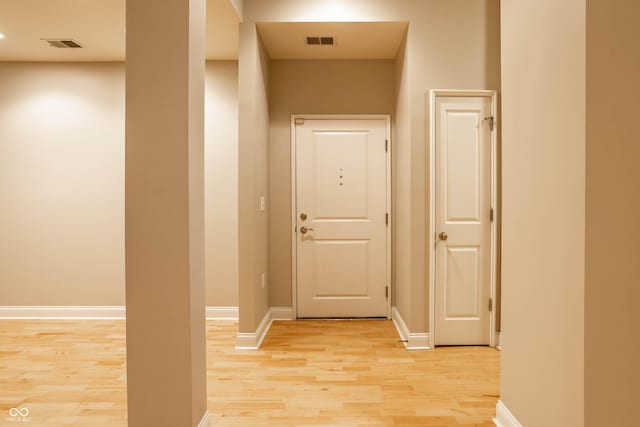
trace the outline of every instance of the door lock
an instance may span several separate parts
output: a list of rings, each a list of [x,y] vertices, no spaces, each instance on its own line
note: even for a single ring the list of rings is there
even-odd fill
[[[300,232],[303,234],[305,234],[309,231],[313,231],[314,229],[309,227],[303,226],[300,228]]]
[[[305,213],[301,213],[300,215],[300,219],[303,221],[307,219],[307,214]]]
[[[439,233],[439,239],[443,241],[446,241],[448,238],[448,234],[446,232],[443,232]]]

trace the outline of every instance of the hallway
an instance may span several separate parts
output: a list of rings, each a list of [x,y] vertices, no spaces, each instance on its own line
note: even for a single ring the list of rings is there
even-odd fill
[[[306,321],[273,323],[260,351],[238,351],[234,349],[237,324],[231,321],[207,321],[208,407],[214,425],[254,426],[337,425],[366,426],[376,425],[471,426],[491,426],[499,391],[499,350],[479,347],[455,347],[439,348],[434,351],[405,351],[391,321]],[[77,426],[126,427],[125,334],[124,321],[1,321],[0,329],[0,355],[5,363],[0,368],[0,413],[9,414],[7,404],[30,409],[30,426],[63,427]],[[6,421],[4,414],[0,419],[0,425]]]

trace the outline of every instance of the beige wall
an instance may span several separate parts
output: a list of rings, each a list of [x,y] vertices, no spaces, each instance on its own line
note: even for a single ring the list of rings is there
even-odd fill
[[[392,294],[392,303],[400,313],[410,313],[411,305],[411,287],[407,285],[411,282],[410,276],[411,256],[410,246],[411,238],[411,223],[405,219],[411,218],[411,194],[410,175],[411,149],[409,142],[411,138],[411,91],[409,57],[409,43],[406,34],[394,63],[395,81],[395,92],[396,96],[392,130],[392,160],[393,164],[392,177],[393,187],[392,202],[392,275],[393,279]]]
[[[0,305],[124,305],[124,67],[120,64],[39,64],[1,63],[0,69],[0,213]]]
[[[586,148],[586,234],[585,369],[585,426],[590,427],[612,426],[631,427],[640,425],[640,413],[637,407],[640,400],[640,368],[640,334],[637,305],[640,298],[640,142],[637,123],[640,95],[640,3],[622,0],[587,0],[587,28],[586,121],[587,125]]]
[[[0,63],[0,206],[0,306],[21,305],[124,305],[124,65],[115,63],[59,64]],[[237,305],[237,205],[236,201],[237,171],[237,63],[211,63],[207,65],[206,114],[207,292],[207,305]]]
[[[254,332],[270,306],[269,283],[265,280],[265,288],[261,284],[261,276],[269,277],[268,260],[268,213],[271,202],[268,198],[268,186],[269,96],[269,62],[266,52],[253,23],[240,25],[239,88],[238,190],[239,194],[239,305],[240,309],[239,332]],[[260,211],[260,197],[265,197],[266,207],[265,211]]]
[[[269,154],[269,193],[271,201],[269,215],[269,257],[271,292],[271,305],[278,307],[291,307],[292,286],[291,279],[291,166],[290,158],[291,136],[291,115],[300,113],[321,114],[392,114],[394,102],[394,61],[341,61],[272,61],[270,67],[270,131]]]
[[[410,201],[398,199],[397,203],[410,203],[411,219],[410,245],[411,261],[410,271],[404,273],[410,276],[410,312],[402,314],[412,332],[425,332],[429,330],[428,319],[428,282],[430,274],[427,261],[429,254],[428,235],[429,169],[428,148],[429,126],[429,90],[434,89],[489,89],[498,90],[500,86],[500,53],[499,2],[490,0],[478,1],[461,0],[457,1],[432,0],[412,3],[408,40],[408,49],[410,69],[410,90],[411,144],[410,171]],[[399,281],[396,286],[400,288],[407,285]]]
[[[581,0],[502,0],[502,17],[503,181],[502,338],[501,400],[524,426],[579,427],[584,424],[584,371],[585,171],[585,1]]]
[[[499,4],[497,0],[427,0],[423,1],[345,0],[328,7],[325,1],[272,0],[268,2],[257,0],[245,0],[244,5],[244,25],[249,26],[261,21],[409,21],[405,56],[399,64],[408,67],[404,72],[399,65],[397,74],[407,79],[399,85],[394,81],[385,86],[400,90],[401,107],[391,106],[388,111],[400,114],[402,129],[393,131],[400,141],[394,142],[394,175],[396,180],[394,200],[397,209],[394,230],[398,234],[395,242],[394,283],[396,299],[401,313],[412,332],[424,332],[428,330],[428,245],[427,241],[428,165],[428,90],[433,89],[498,89],[500,84],[499,57]],[[278,282],[273,303],[282,304],[291,300],[291,295],[282,294],[287,287],[278,283],[290,283],[290,262],[284,248],[289,237],[281,219],[271,218],[270,238],[277,247],[270,261],[271,277]],[[279,202],[277,210],[270,213],[289,212],[288,207],[279,205],[288,198],[289,187],[282,188],[285,193],[279,193],[282,182],[279,177],[290,173],[287,169],[270,174],[278,181],[270,184],[272,197]],[[289,160],[286,147],[272,147],[270,165],[286,166]],[[330,106],[333,93],[317,95],[317,102],[320,107]],[[311,90],[307,87],[297,93],[301,103],[310,99],[306,94]],[[280,92],[271,87],[270,95],[274,98]],[[286,140],[286,136],[277,136],[278,140]]]
[[[214,306],[238,306],[238,275],[239,271],[238,252],[238,77],[238,64],[234,61],[227,62],[208,62],[206,71],[205,106],[205,167],[206,259],[207,305]]]

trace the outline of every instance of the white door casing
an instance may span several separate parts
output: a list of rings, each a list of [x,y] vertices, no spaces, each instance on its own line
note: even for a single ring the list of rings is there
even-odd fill
[[[435,284],[434,309],[435,324],[432,329],[434,345],[493,345],[490,332],[492,321],[490,302],[492,295],[492,230],[491,221],[492,199],[492,129],[495,120],[492,105],[492,96],[436,96],[435,101],[435,207]]]
[[[304,120],[293,118],[294,178],[294,281],[297,318],[312,318],[390,317],[389,227],[387,223],[390,196],[388,139],[389,129],[388,117],[371,117],[346,118],[306,116]]]

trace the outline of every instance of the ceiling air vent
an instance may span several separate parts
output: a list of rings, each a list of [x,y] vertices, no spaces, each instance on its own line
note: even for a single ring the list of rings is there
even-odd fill
[[[335,42],[334,37],[330,36],[308,36],[305,38],[307,46],[308,45],[312,45],[317,46],[324,45],[331,46],[335,45]]]
[[[82,48],[82,47],[79,43],[72,39],[41,39],[44,41],[48,43],[51,47],[62,48]]]

